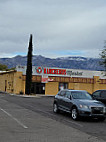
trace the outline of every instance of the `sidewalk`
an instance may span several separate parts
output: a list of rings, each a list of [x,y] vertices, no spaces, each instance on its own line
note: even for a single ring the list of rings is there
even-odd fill
[[[6,93],[4,94],[9,94],[15,96],[28,97],[38,97],[36,98],[43,97],[54,97],[54,95],[50,95],[38,94],[34,94],[30,95],[24,94],[20,95],[22,94],[14,94]]]

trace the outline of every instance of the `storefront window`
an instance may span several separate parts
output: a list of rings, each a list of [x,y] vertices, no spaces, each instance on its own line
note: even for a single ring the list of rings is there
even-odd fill
[[[31,93],[38,94],[45,94],[45,83],[40,83],[32,82]]]
[[[59,91],[64,89],[68,89],[68,83],[59,83]]]

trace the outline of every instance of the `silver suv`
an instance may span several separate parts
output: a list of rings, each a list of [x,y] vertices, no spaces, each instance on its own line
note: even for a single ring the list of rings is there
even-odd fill
[[[72,118],[73,120],[77,120],[79,117],[80,116],[84,116],[96,118],[101,119],[99,120],[103,121],[105,120],[105,116],[106,110],[105,105],[103,103],[93,99],[89,93],[83,90],[70,90],[66,89],[66,90],[59,91],[57,95],[55,96],[53,106],[53,111],[56,113],[58,113],[60,110],[71,113]]]

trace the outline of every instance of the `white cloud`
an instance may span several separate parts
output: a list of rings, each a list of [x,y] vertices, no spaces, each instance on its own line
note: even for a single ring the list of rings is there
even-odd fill
[[[84,56],[90,56],[94,57],[98,56],[99,52],[103,46],[103,43],[106,38],[105,34],[106,26],[106,0],[94,0],[90,1],[80,0],[38,0],[40,1],[34,0],[24,0],[20,1],[16,0],[5,0],[0,3],[0,49],[1,57],[14,55],[19,54],[27,54],[27,49],[30,32],[33,34],[33,38],[34,54],[39,54],[50,57],[63,56],[74,54]]]

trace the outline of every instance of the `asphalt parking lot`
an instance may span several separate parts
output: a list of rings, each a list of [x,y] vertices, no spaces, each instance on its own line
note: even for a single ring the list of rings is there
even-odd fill
[[[106,119],[103,123],[97,120],[86,119],[82,119],[78,121],[73,121],[70,116],[69,114],[65,113],[54,114],[52,110],[53,102],[53,97],[38,96],[36,97],[23,96],[19,96],[8,94],[6,94],[0,93],[0,141],[3,142],[70,142],[68,141],[75,142],[83,142],[81,141],[88,142],[105,142],[106,140]]]

